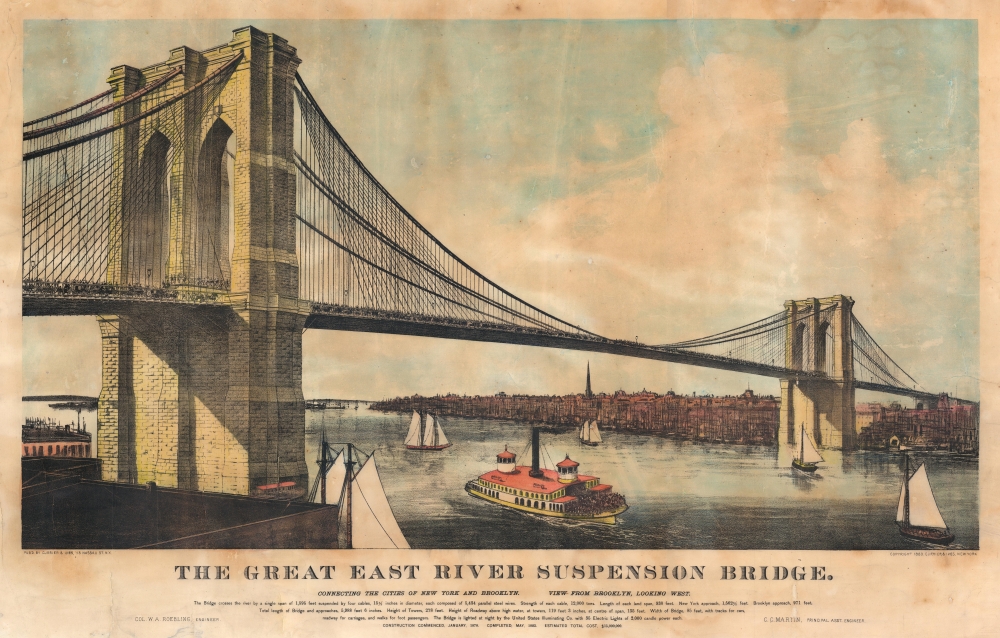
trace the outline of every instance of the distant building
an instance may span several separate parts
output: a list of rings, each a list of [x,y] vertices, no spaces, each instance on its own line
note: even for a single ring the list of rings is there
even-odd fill
[[[885,406],[877,403],[859,404],[856,408],[856,422],[859,444],[864,449],[886,449],[893,443],[913,449],[926,449],[947,450],[968,454],[978,454],[979,434],[979,410],[977,404],[957,404],[945,395],[941,395],[933,407],[928,402],[919,404],[917,409],[903,408],[898,402]]]
[[[55,456],[88,458],[91,454],[91,434],[78,428],[74,429],[69,425],[59,425],[50,419],[28,418],[22,428],[22,457]]]
[[[688,397],[676,395],[672,390],[664,395],[646,390],[631,394],[621,390],[611,394],[593,394],[592,386],[588,395],[547,396],[505,395],[466,397],[443,396],[433,397],[404,397],[373,404],[372,409],[390,412],[431,412],[437,415],[512,420],[557,425],[577,428],[586,421],[597,421],[602,429],[655,433],[702,441],[756,444],[773,444],[777,433],[780,400],[772,396],[759,396],[748,390],[738,396],[715,397],[711,396]]]

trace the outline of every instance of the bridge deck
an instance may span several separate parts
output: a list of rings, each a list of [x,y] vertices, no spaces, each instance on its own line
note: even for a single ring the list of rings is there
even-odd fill
[[[463,325],[458,322],[436,323],[386,316],[338,315],[314,313],[307,319],[306,328],[405,335],[532,346],[603,353],[727,370],[777,378],[799,377],[804,378],[826,378],[818,374],[795,371],[677,349],[667,349],[621,340],[591,338],[525,329],[504,329],[480,325]]]
[[[745,361],[677,348],[647,345],[635,342],[517,327],[388,312],[352,310],[345,312],[323,310],[323,306],[317,304],[305,323],[307,328],[330,330],[378,333],[521,345],[602,353],[710,368],[781,379],[818,380],[829,378],[822,374]],[[175,307],[211,308],[224,313],[231,307],[222,296],[207,294],[196,300],[190,297],[101,295],[90,292],[82,294],[34,294],[27,292],[23,295],[22,316],[87,315],[111,315],[135,312],[137,305],[167,305]],[[937,399],[938,395],[918,390],[878,384],[855,380],[854,388],[928,400]]]

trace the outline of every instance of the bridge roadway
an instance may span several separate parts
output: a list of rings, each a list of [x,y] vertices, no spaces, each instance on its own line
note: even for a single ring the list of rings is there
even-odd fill
[[[735,359],[677,348],[647,345],[632,341],[611,339],[587,334],[575,334],[516,326],[386,311],[377,311],[319,304],[312,304],[305,328],[405,335],[521,345],[601,353],[704,367],[782,379],[808,380],[827,378],[823,374]],[[52,289],[42,291],[25,284],[22,309],[23,316],[92,315],[130,314],[139,306],[165,304],[225,313],[232,309],[235,301],[224,293],[193,292],[135,289],[129,294],[104,294],[99,287],[88,285],[74,291],[68,287],[53,293]],[[935,401],[938,395],[912,389],[855,380],[854,388]],[[959,403],[973,403],[958,398]]]

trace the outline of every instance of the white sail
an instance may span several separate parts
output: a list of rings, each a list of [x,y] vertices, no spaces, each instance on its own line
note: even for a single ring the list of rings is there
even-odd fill
[[[421,422],[420,415],[414,410],[411,420],[406,438],[404,442],[405,445],[410,445],[415,446],[420,445],[421,439],[421,431],[420,424]]]
[[[590,441],[593,443],[602,443],[602,438],[600,432],[598,428],[598,423],[596,420],[591,424],[590,433]]]
[[[810,437],[802,430],[803,443],[801,448],[802,458],[800,460],[806,463],[816,463],[824,460],[813,444]]]
[[[440,446],[448,445],[449,443],[447,438],[443,430],[440,425],[440,421],[435,421],[436,430],[435,430],[437,441],[437,445]]]
[[[435,434],[434,419],[429,413],[426,416],[421,445],[424,446],[433,446],[434,444]]]
[[[326,497],[327,503],[336,503],[340,499],[346,474],[346,467],[344,459],[344,453],[342,450],[335,458],[331,467],[327,474],[326,483]],[[317,502],[321,501],[321,494],[318,490],[317,495]]]
[[[395,519],[381,483],[374,456],[364,464],[351,483],[351,546],[356,549],[391,548],[410,549],[409,545],[402,533]],[[341,507],[340,525],[346,525],[346,508]]]
[[[933,495],[924,465],[921,465],[909,480],[910,514],[909,524],[916,527],[947,528]],[[897,522],[903,522],[905,514],[905,484],[901,489],[899,503],[897,509]]]
[[[586,421],[581,427],[579,433],[579,437],[581,441],[586,440],[585,436],[586,437],[589,426],[590,421]]]
[[[906,479],[904,476],[904,481],[900,489],[900,494],[897,509],[896,522],[903,522],[905,518],[905,504],[906,484]]]

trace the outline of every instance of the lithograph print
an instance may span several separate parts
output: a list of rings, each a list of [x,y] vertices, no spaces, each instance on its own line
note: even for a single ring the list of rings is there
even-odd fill
[[[976,23],[966,21],[696,21],[277,22],[247,26],[175,22],[30,22],[26,25],[23,226],[24,369],[28,411],[22,431],[24,548],[606,548],[831,549],[978,548],[978,110]]]
[[[117,635],[294,635],[320,632],[429,635],[440,629],[557,635],[727,633],[765,622],[764,630],[888,635],[905,618],[971,618],[955,635],[984,630],[992,585],[957,586],[985,576],[993,535],[989,359],[995,292],[987,286],[995,231],[986,212],[995,110],[994,34],[975,13],[810,14],[790,11],[557,13],[518,6],[501,12],[273,12],[140,15],[25,13],[10,70],[22,69],[4,132],[10,139],[4,212],[8,277],[6,315],[21,358],[10,360],[2,519],[7,586],[23,581],[17,609],[0,604],[0,635],[33,618],[61,581],[67,593],[94,590],[79,625]],[[878,573],[886,590],[860,601]],[[918,575],[941,577],[917,593]]]

